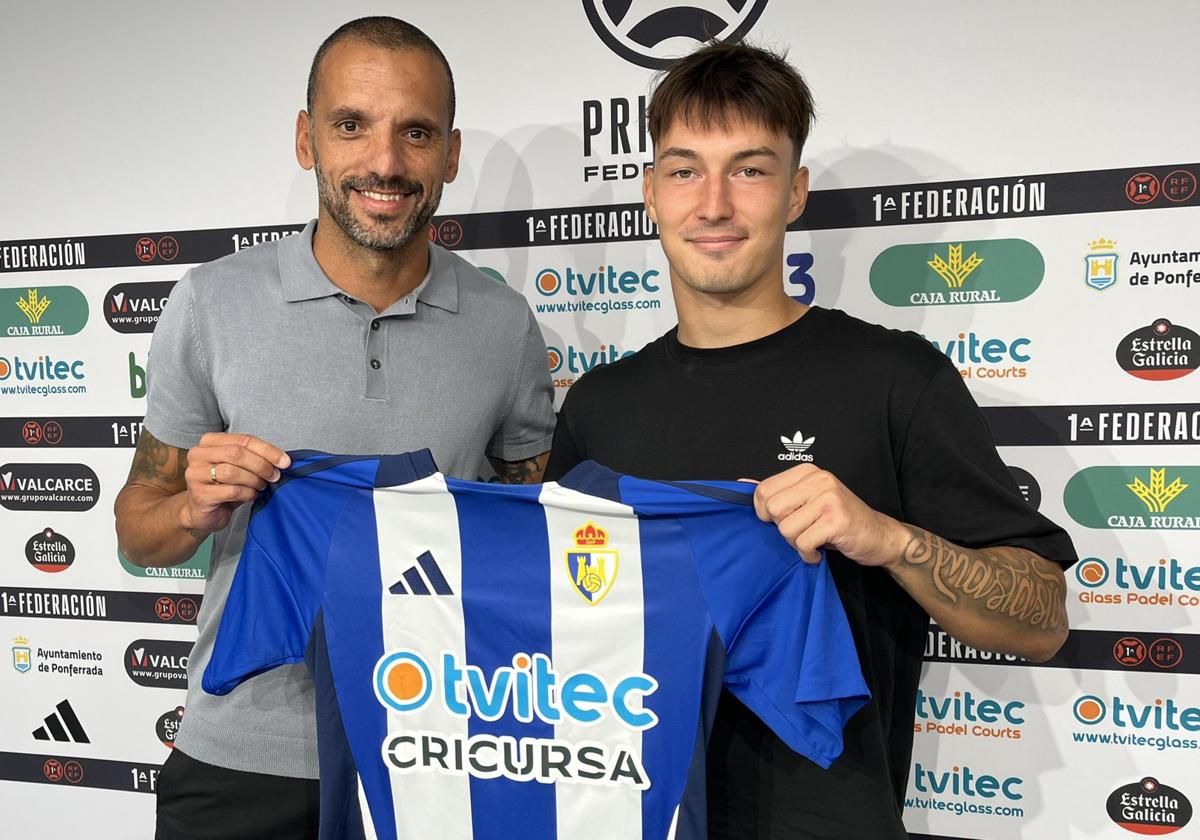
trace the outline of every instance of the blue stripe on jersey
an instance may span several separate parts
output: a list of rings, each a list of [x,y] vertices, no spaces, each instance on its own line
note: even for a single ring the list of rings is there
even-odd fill
[[[711,628],[687,540],[681,526],[671,518],[646,518],[640,521],[644,614],[644,672],[656,676],[660,687],[645,700],[645,706],[658,714],[659,724],[643,732],[642,759],[652,785],[642,796],[642,838],[665,838],[683,792],[691,757],[695,750],[700,712],[701,684]],[[625,504],[636,505],[636,499],[626,492]]]
[[[338,518],[338,525],[332,535],[327,564],[326,595],[323,610],[327,649],[334,652],[330,664],[344,726],[373,817],[379,840],[396,840],[396,821],[389,776],[379,748],[387,740],[387,721],[385,708],[373,698],[365,702],[361,686],[372,686],[375,665],[385,652],[380,602],[379,555],[373,489],[366,488],[355,491]],[[323,812],[326,805],[326,788],[323,783],[321,790]]]
[[[574,467],[559,480],[560,485],[586,494],[620,502],[621,497],[619,482],[620,475],[590,460],[582,462]]]
[[[318,612],[306,657],[306,663],[313,679],[316,705],[320,788],[319,836],[344,840],[366,840],[356,780],[356,768],[350,751],[346,748],[347,738],[331,671],[323,615]]]
[[[507,486],[496,488],[446,479],[458,509],[462,558],[463,603],[467,661],[480,668],[486,681],[501,667],[512,667],[515,653],[542,653],[551,657],[550,563],[545,515],[538,501],[540,486]],[[517,781],[504,778],[486,779],[470,777],[473,840],[556,840],[556,803],[554,786],[534,781]],[[499,720],[488,722],[473,714],[468,725],[469,737],[480,734],[507,735],[517,738],[554,738],[554,725],[535,719],[530,724],[516,721],[511,704]]]

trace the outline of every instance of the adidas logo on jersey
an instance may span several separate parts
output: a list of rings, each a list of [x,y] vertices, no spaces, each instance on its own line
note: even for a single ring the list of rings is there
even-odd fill
[[[389,587],[389,592],[394,595],[450,595],[454,594],[437,562],[429,551],[425,551],[417,558],[417,563],[402,573],[401,579]]]
[[[779,461],[789,461],[812,462],[814,457],[806,453],[815,441],[815,436],[805,437],[798,429],[792,438],[781,436],[780,440],[786,452],[776,455]]]
[[[56,707],[56,712],[44,718],[44,725],[38,728],[32,732],[34,739],[41,741],[52,741],[71,743],[90,743],[90,740],[68,700],[64,699]]]

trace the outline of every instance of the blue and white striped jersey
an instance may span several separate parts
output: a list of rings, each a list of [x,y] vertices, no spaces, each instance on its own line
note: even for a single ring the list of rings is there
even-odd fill
[[[843,725],[868,697],[850,632],[827,566],[805,564],[775,529],[755,517],[747,484],[645,482],[585,462],[557,484],[514,486],[461,481],[438,474],[428,451],[387,457],[332,456],[303,451],[279,482],[259,497],[202,687],[217,695],[274,666],[308,659],[317,689],[322,838],[490,840],[704,838],[703,757],[707,729],[702,699],[723,683],[794,749],[825,767],[841,752]]]

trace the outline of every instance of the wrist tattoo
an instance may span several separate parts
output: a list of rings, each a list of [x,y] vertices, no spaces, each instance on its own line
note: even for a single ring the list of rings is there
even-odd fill
[[[512,462],[495,459],[489,459],[501,482],[508,484],[529,484],[541,482],[548,459],[548,452],[533,458]]]
[[[149,431],[144,428],[140,434],[127,481],[140,480],[156,484],[169,486],[173,489],[178,489],[180,485],[186,486],[187,455],[184,451],[158,441]]]
[[[1055,630],[1068,626],[1065,604],[1065,587],[1058,577],[1040,570],[1035,556],[1026,550],[1010,547],[998,547],[978,550],[964,549],[924,530],[910,528],[911,538],[900,559],[908,565],[925,567],[929,570],[934,587],[943,599],[952,604],[964,604],[985,612],[1037,628]]]

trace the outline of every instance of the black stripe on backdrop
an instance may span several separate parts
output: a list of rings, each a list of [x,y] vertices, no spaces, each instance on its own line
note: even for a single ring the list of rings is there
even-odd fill
[[[794,231],[858,228],[1200,206],[1200,191],[1196,187],[1200,162],[1100,170],[812,191],[804,216],[789,228]],[[0,241],[0,273],[203,263],[262,242],[298,232],[303,225],[266,225],[205,230],[167,231],[75,237]],[[429,236],[447,248],[468,250],[639,241],[656,238],[657,232],[640,203],[456,214],[434,217]]]

